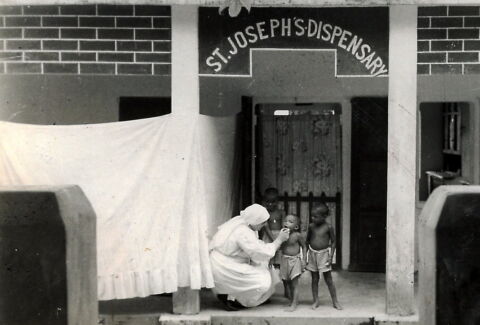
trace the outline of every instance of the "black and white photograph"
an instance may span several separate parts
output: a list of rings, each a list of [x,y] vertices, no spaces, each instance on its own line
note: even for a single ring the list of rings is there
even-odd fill
[[[480,325],[480,0],[0,0],[0,325]]]

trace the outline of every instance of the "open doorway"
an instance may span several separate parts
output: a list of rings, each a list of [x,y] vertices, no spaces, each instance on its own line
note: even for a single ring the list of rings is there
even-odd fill
[[[351,259],[349,269],[353,271],[372,272],[384,272],[386,263],[386,221],[387,199],[387,159],[388,137],[388,98],[377,98],[355,98],[351,100],[352,106],[351,179]]]
[[[440,185],[467,185],[473,183],[473,172],[474,168],[473,163],[472,140],[473,128],[470,124],[471,120],[470,104],[463,102],[439,102],[437,103],[424,103],[420,104],[420,155],[419,196],[419,201],[425,201],[433,190]]]
[[[336,268],[340,266],[341,243],[341,195],[342,187],[341,126],[341,105],[334,103],[280,104],[266,104],[257,104],[255,110],[256,114],[255,175],[255,185],[256,201],[260,202],[262,193],[268,188],[276,188],[280,194],[281,205],[287,214],[294,214],[299,216],[301,221],[301,231],[305,233],[310,222],[310,214],[314,203],[322,201],[326,203],[330,209],[329,221],[334,228],[337,235],[337,253],[334,259]]]

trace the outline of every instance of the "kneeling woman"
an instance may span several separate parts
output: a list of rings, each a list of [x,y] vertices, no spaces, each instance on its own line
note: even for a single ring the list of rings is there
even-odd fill
[[[239,216],[233,218],[219,227],[210,244],[210,257],[215,286],[215,290],[228,309],[234,309],[240,305],[246,307],[254,307],[263,303],[273,294],[275,284],[272,280],[272,274],[268,267],[268,262],[275,254],[282,243],[288,239],[289,234],[287,229],[283,229],[273,243],[265,243],[258,239],[258,232],[266,223],[269,218],[269,212],[259,204],[253,204],[241,212]]]

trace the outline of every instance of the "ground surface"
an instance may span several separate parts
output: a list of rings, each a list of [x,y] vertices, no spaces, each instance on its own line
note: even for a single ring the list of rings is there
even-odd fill
[[[312,298],[310,284],[310,274],[304,273],[300,280],[300,304],[296,311],[292,312],[284,311],[287,301],[283,296],[283,287],[280,283],[276,288],[276,292],[272,298],[271,303],[254,308],[235,312],[228,312],[223,310],[220,304],[211,291],[202,289],[201,296],[201,309],[200,316],[210,316],[213,323],[225,324],[233,323],[227,320],[235,319],[235,324],[256,324],[255,319],[262,319],[262,324],[267,319],[273,319],[275,324],[292,323],[306,324],[311,321],[317,324],[363,324],[372,318],[385,319],[385,275],[378,273],[357,273],[341,271],[333,273],[334,282],[336,286],[339,300],[345,309],[341,310],[333,309],[327,287],[321,278],[319,287],[320,305],[316,310],[311,310]],[[146,298],[100,302],[100,314],[109,319],[105,324],[150,324],[150,322],[133,322],[143,317],[152,320],[160,316],[171,312],[171,298],[167,296],[153,296]],[[416,321],[416,316],[412,316],[406,320]],[[113,322],[115,318],[119,322]]]

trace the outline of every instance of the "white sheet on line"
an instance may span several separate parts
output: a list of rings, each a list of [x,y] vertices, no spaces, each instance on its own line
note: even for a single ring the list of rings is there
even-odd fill
[[[51,126],[31,125],[0,122],[0,185],[53,185],[76,184],[82,188],[95,210],[97,217],[98,296],[100,300],[122,299],[176,291],[178,287],[190,287],[196,289],[213,286],[213,282],[208,254],[208,239],[219,224],[231,217],[232,209],[234,134],[234,119],[199,116],[175,116],[170,115],[157,118],[113,123],[65,126]]]

